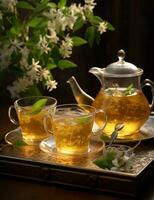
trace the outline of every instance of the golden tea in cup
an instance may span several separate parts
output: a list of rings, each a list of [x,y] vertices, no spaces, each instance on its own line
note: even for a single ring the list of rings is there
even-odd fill
[[[53,116],[52,125],[52,129],[55,142],[57,151],[61,153],[72,154],[83,154],[88,153],[90,140],[92,133],[93,135],[93,130],[92,132],[96,112],[103,112],[104,114],[104,111],[97,111],[94,107],[82,104],[83,105],[73,104],[66,104],[64,105],[60,105],[56,107],[55,115]]]
[[[43,139],[49,136],[49,133],[44,130],[44,126],[43,124],[44,118],[50,110],[50,114],[51,113],[55,111],[56,103],[58,102],[54,98],[46,96],[35,96],[33,97],[26,97],[15,101],[14,106],[10,106],[9,111],[9,117],[12,123],[13,122],[15,124],[19,124],[21,129],[21,133],[24,141],[28,144],[36,144],[40,142]],[[18,118],[18,122],[13,118],[11,113],[13,108],[15,108]]]

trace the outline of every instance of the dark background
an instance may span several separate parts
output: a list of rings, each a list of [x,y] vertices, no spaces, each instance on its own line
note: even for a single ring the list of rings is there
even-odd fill
[[[71,75],[74,75],[84,90],[91,95],[95,97],[100,88],[100,84],[98,80],[92,74],[88,73],[89,68],[94,66],[101,67],[105,67],[109,64],[118,60],[116,54],[119,49],[124,49],[126,53],[126,57],[125,60],[134,64],[138,67],[144,69],[144,73],[142,76],[142,80],[148,78],[154,81],[154,78],[152,72],[153,62],[153,47],[154,43],[153,34],[154,16],[153,18],[154,10],[154,1],[152,0],[96,0],[97,5],[94,11],[95,15],[99,15],[104,19],[108,21],[115,27],[115,31],[108,31],[102,35],[100,45],[98,46],[94,45],[92,49],[87,45],[74,49],[72,61],[78,63],[78,68],[70,70],[65,70],[61,71],[58,69],[54,71],[54,75],[57,81],[59,82],[57,90],[52,91],[51,95],[55,96],[59,103],[66,103],[75,101],[72,94],[71,90],[69,86],[66,82]],[[79,1],[82,3],[84,1]]]

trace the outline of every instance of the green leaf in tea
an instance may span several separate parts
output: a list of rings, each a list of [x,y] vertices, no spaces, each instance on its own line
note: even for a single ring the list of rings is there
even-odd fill
[[[83,116],[85,117],[80,117],[76,119],[76,122],[80,124],[85,124],[90,122],[91,118],[89,117],[87,117]]]
[[[46,104],[47,103],[47,99],[43,98],[45,99],[39,99],[38,101],[34,103],[32,107],[30,112],[31,114],[35,114],[39,113]]]
[[[133,84],[130,84],[126,89],[124,92],[124,95],[129,96],[127,95],[132,95],[135,91],[134,86],[133,88]]]
[[[28,144],[22,140],[18,140],[12,145],[15,147],[27,146]]]

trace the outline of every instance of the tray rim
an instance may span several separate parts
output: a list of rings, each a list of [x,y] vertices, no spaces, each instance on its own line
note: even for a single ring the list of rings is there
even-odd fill
[[[47,165],[51,167],[62,168],[69,170],[87,172],[89,173],[92,172],[100,174],[111,175],[116,177],[117,176],[123,178],[123,177],[132,178],[136,178],[141,175],[148,166],[152,164],[150,163],[154,163],[154,159],[149,161],[142,169],[143,170],[138,171],[138,173],[131,173],[119,171],[115,171],[107,170],[100,168],[95,169],[93,168],[87,168],[80,166],[67,165],[59,163],[49,162],[51,163],[44,161],[42,162],[38,160],[39,161],[35,160],[26,158],[15,157],[17,156],[4,155],[0,153],[0,162],[1,160],[2,159],[16,161],[20,163],[25,163],[23,162],[36,165]]]
[[[46,165],[50,167],[58,168],[59,169],[63,169],[67,171],[72,171],[85,172],[92,173],[90,172],[96,173],[102,175],[114,175],[111,177],[123,177],[135,179],[140,175],[141,175],[146,168],[153,163],[154,165],[154,160],[149,161],[149,162],[140,172],[136,174],[126,173],[127,172],[112,171],[101,169],[86,168],[78,166],[72,166],[60,164],[54,163],[53,162],[51,163],[45,162],[35,161],[31,159],[20,158],[18,157],[3,155],[0,154],[0,161],[3,160],[9,161],[18,162],[19,164],[24,163],[35,165],[39,165],[38,166],[42,165]]]
[[[53,185],[60,185],[68,187],[71,187],[84,190],[88,190],[98,192],[109,192],[115,194],[119,194],[127,196],[136,196],[136,193],[140,191],[140,187],[145,184],[145,181],[149,182],[148,181],[147,177],[153,177],[147,173],[153,173],[154,160],[151,161],[139,175],[127,176],[122,176],[119,174],[108,174],[104,171],[88,170],[86,169],[60,165],[38,162],[26,159],[22,159],[9,156],[0,155],[0,175],[11,177],[26,179],[34,181],[40,181],[44,183],[50,183]],[[26,169],[27,171],[25,173],[21,172],[21,169]],[[119,183],[123,187],[119,189]],[[35,175],[39,172],[39,176]],[[59,178],[59,175],[63,175]],[[12,172],[10,169],[13,168]]]

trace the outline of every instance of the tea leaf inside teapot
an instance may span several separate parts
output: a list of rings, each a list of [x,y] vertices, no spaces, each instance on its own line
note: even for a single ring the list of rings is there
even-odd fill
[[[133,84],[130,84],[126,89],[124,92],[124,96],[125,95],[127,96],[132,94],[136,91],[135,90],[133,86]]]

